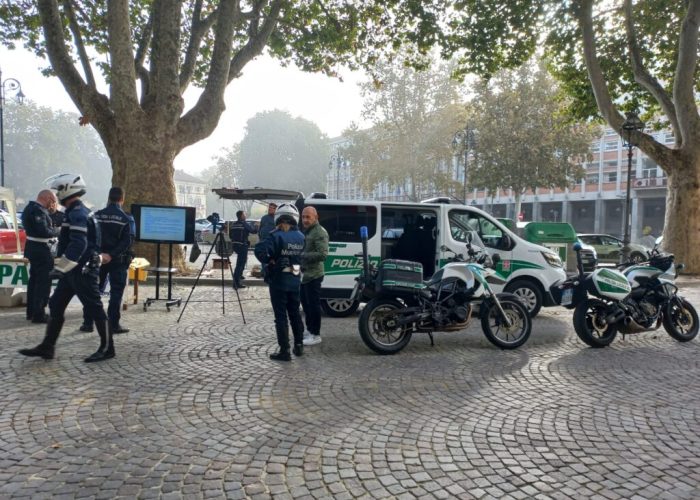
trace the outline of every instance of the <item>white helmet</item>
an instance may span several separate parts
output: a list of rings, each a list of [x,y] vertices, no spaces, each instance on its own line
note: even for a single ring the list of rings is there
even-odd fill
[[[50,188],[56,191],[56,195],[60,203],[62,203],[69,198],[77,196],[83,196],[86,192],[86,185],[81,175],[79,174],[57,174],[46,179],[45,182]]]
[[[274,219],[275,226],[281,222],[285,222],[289,223],[293,225],[297,225],[299,220],[299,213],[296,207],[292,204],[284,203],[277,207],[275,212]]]

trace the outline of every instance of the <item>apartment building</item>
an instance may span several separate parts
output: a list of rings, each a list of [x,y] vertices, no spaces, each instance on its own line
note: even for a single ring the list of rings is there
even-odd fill
[[[580,232],[598,232],[621,236],[624,232],[623,220],[627,185],[628,151],[618,134],[610,128],[603,128],[601,135],[591,144],[592,160],[584,164],[585,176],[580,182],[567,189],[538,189],[522,196],[521,214],[515,214],[515,196],[508,190],[501,190],[497,193],[490,193],[475,189],[468,191],[467,203],[490,212],[496,216],[529,221],[569,222]],[[631,179],[631,189],[632,241],[641,238],[643,227],[650,226],[654,235],[660,234],[664,224],[667,177],[658,165],[635,147],[633,153]],[[393,187],[378,184],[371,193],[365,193],[360,189],[352,171],[352,166],[346,162],[338,169],[333,165],[329,170],[327,178],[328,196],[340,199],[375,199],[395,201],[407,201],[411,186]],[[671,131],[665,130],[653,133],[659,142],[671,145],[675,142]],[[460,184],[463,180],[463,171],[455,158],[454,177]],[[341,151],[346,139],[336,138],[330,142],[333,150]],[[421,199],[444,194],[432,191],[421,194]]]
[[[198,178],[188,174],[181,170],[176,169],[174,175],[174,179],[177,203],[180,206],[190,206],[196,208],[196,218],[204,218],[207,216],[206,203],[206,182]]]

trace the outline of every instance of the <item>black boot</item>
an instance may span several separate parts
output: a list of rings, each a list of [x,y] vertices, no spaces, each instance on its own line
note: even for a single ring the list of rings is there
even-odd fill
[[[131,330],[130,329],[122,326],[121,324],[117,323],[116,325],[112,327],[112,333],[114,334],[118,334],[127,333]]]
[[[282,361],[291,361],[291,355],[288,349],[286,350],[280,349],[277,353],[271,354],[270,357],[271,360]]]
[[[301,344],[295,344],[293,348],[293,352],[295,356],[299,357],[303,356],[303,344],[299,343]]]
[[[106,320],[96,320],[95,325],[100,337],[100,345],[97,351],[84,360],[87,363],[102,361],[116,357],[114,348],[111,328],[108,329]]]
[[[79,331],[84,332],[92,332],[94,331],[94,327],[90,324],[88,323],[84,323],[79,327]]]
[[[41,344],[40,344],[34,348],[19,350],[19,353],[25,356],[34,357],[40,357],[48,360],[53,359],[55,350],[55,345],[64,322],[64,319],[57,319],[49,317],[46,329],[45,337]]]

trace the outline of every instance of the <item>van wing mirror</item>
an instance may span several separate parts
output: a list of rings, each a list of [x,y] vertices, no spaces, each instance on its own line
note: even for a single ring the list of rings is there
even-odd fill
[[[443,252],[450,251],[450,249],[445,245],[441,245],[440,248],[441,251]]]
[[[497,253],[496,253],[491,256],[491,259],[494,266],[496,266],[502,260],[500,255]]]

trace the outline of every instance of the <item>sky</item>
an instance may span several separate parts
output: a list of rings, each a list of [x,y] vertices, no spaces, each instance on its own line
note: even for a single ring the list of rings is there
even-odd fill
[[[242,75],[228,86],[225,96],[226,109],[221,118],[217,128],[210,137],[187,148],[175,159],[175,167],[196,175],[203,169],[213,164],[212,157],[217,155],[221,148],[230,147],[244,137],[246,121],[259,112],[276,109],[285,110],[294,116],[300,116],[315,123],[330,138],[337,136],[353,122],[361,123],[362,98],[357,84],[364,78],[360,72],[343,72],[343,82],[323,75],[306,73],[294,68],[284,68],[271,58],[261,57],[247,64]],[[77,113],[77,109],[56,77],[44,77],[39,70],[48,64],[37,58],[30,52],[21,49],[9,50],[3,47],[0,51],[0,65],[3,80],[13,77],[20,81],[26,98],[41,105]],[[190,88],[185,94],[186,106],[193,106],[199,94],[199,89]],[[108,89],[100,89],[104,94]]]

